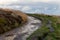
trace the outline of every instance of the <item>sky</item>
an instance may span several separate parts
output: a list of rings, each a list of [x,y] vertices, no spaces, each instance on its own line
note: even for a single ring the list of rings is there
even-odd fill
[[[53,14],[60,15],[60,0],[0,0],[0,7],[3,8],[10,8],[18,10],[29,13],[40,13]],[[25,5],[25,3],[26,3],[26,4]],[[24,4],[24,5],[23,6],[23,4]],[[7,6],[8,5],[10,6]]]
[[[55,2],[59,3],[60,1],[60,0],[0,0],[0,4],[7,4],[15,2],[19,3],[18,2],[22,3],[26,3],[37,2],[45,2],[46,3],[51,2]]]

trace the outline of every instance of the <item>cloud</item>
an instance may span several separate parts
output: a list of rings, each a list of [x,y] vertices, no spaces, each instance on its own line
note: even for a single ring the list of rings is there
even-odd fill
[[[60,2],[60,0],[18,0],[21,2],[30,2],[28,3],[35,2]]]
[[[39,2],[43,2],[47,3],[52,2],[60,3],[60,0],[19,0],[21,4],[22,3],[34,3]]]
[[[0,4],[10,4],[8,3],[18,2],[18,0],[0,0]]]
[[[18,3],[18,2],[21,3],[28,3],[39,2],[55,2],[59,3],[60,1],[60,0],[0,0],[0,4],[7,4],[15,2]]]
[[[26,11],[32,9],[28,6],[24,6],[23,8],[22,6],[22,11]]]
[[[32,0],[32,2],[48,2],[52,0],[50,0]]]
[[[20,0],[21,2],[25,2],[29,3],[34,2],[60,2],[60,0]]]

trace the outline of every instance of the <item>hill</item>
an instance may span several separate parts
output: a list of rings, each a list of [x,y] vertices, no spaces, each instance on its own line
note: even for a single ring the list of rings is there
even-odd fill
[[[0,34],[5,33],[5,32],[15,28],[18,27],[27,22],[27,15],[20,11],[11,9],[4,9],[0,8]]]
[[[27,15],[32,16],[42,21],[42,27],[41,27],[31,34],[27,39],[28,40],[60,40],[60,16],[56,16],[52,15],[54,16],[50,15],[38,14],[29,14]]]

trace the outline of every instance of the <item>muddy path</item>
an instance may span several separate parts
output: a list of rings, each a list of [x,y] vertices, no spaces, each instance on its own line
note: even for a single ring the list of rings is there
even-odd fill
[[[40,27],[41,27],[41,21],[33,17],[28,16],[28,22],[20,28],[17,28],[6,33],[0,36],[0,40],[26,40],[27,36],[28,37],[35,31]]]

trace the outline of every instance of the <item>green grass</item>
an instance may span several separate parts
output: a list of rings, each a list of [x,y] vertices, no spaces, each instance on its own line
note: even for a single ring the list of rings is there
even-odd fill
[[[27,38],[27,40],[32,40],[34,36],[35,38],[37,35],[37,40],[39,40],[39,36],[40,38],[44,36],[45,33],[48,33],[48,35],[43,39],[48,40],[60,40],[60,17],[58,16],[53,16],[41,14],[29,14],[27,15],[32,16],[42,21],[42,27],[38,29]],[[50,31],[47,26],[47,24],[49,20],[52,22],[51,25],[54,29],[54,32],[50,32]]]

